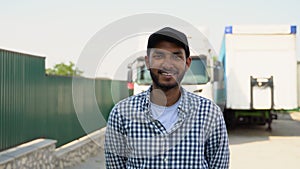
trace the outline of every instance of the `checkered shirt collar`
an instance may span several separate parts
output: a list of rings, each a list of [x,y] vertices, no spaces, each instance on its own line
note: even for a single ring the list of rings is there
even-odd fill
[[[189,97],[188,97],[186,89],[185,89],[181,87],[180,86],[181,96],[180,102],[178,108],[179,112],[179,116],[183,117],[184,118],[188,115],[190,111],[189,110]],[[141,97],[144,99],[142,100],[141,101],[143,109],[143,112],[150,118],[152,118],[148,116],[151,116],[149,111],[151,110],[150,107],[150,95],[153,88],[153,86],[151,85],[148,90],[144,92],[145,96],[146,97]]]

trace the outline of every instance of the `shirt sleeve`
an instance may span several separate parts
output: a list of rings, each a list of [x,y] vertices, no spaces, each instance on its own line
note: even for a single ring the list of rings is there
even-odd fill
[[[228,140],[228,136],[225,123],[224,120],[223,115],[220,109],[218,107],[213,109],[214,113],[218,114],[214,120],[213,119],[214,122],[211,129],[211,132],[207,141],[206,142],[205,152],[207,161],[208,161],[209,167],[211,169],[228,169],[229,167],[229,160],[230,156]]]
[[[122,119],[116,108],[113,108],[113,109],[110,114],[106,129],[105,138],[105,150],[106,168],[109,169],[115,169],[126,168],[127,155],[126,150],[126,142],[124,130],[122,124]]]

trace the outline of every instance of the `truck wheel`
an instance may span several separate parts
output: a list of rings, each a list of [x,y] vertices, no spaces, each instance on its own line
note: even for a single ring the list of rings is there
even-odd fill
[[[226,109],[224,111],[224,117],[227,129],[230,129],[231,130],[236,128],[237,122],[237,118],[236,120],[234,111]]]

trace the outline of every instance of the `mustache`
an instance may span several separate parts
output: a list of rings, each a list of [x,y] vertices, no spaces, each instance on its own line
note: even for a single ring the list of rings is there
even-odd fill
[[[149,68],[149,71],[153,70],[157,70],[159,74],[160,73],[165,73],[176,74],[179,72],[177,70],[173,69],[163,69],[153,68]]]

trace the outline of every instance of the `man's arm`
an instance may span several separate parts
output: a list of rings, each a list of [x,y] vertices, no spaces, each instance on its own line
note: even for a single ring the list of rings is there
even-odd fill
[[[122,124],[122,119],[116,108],[112,108],[114,109],[111,111],[107,125],[105,137],[105,148],[106,168],[109,169],[115,169],[126,168],[127,155],[126,150],[126,140],[125,135]]]
[[[208,162],[209,166],[209,168],[214,169],[228,169],[229,167],[229,160],[230,156],[229,149],[228,137],[226,127],[221,110],[218,108],[213,108],[213,110],[218,112],[217,115],[213,121],[214,122],[210,131],[211,131],[208,139],[206,142],[206,146],[205,150],[206,158]],[[216,113],[216,112],[212,112],[215,113]]]

